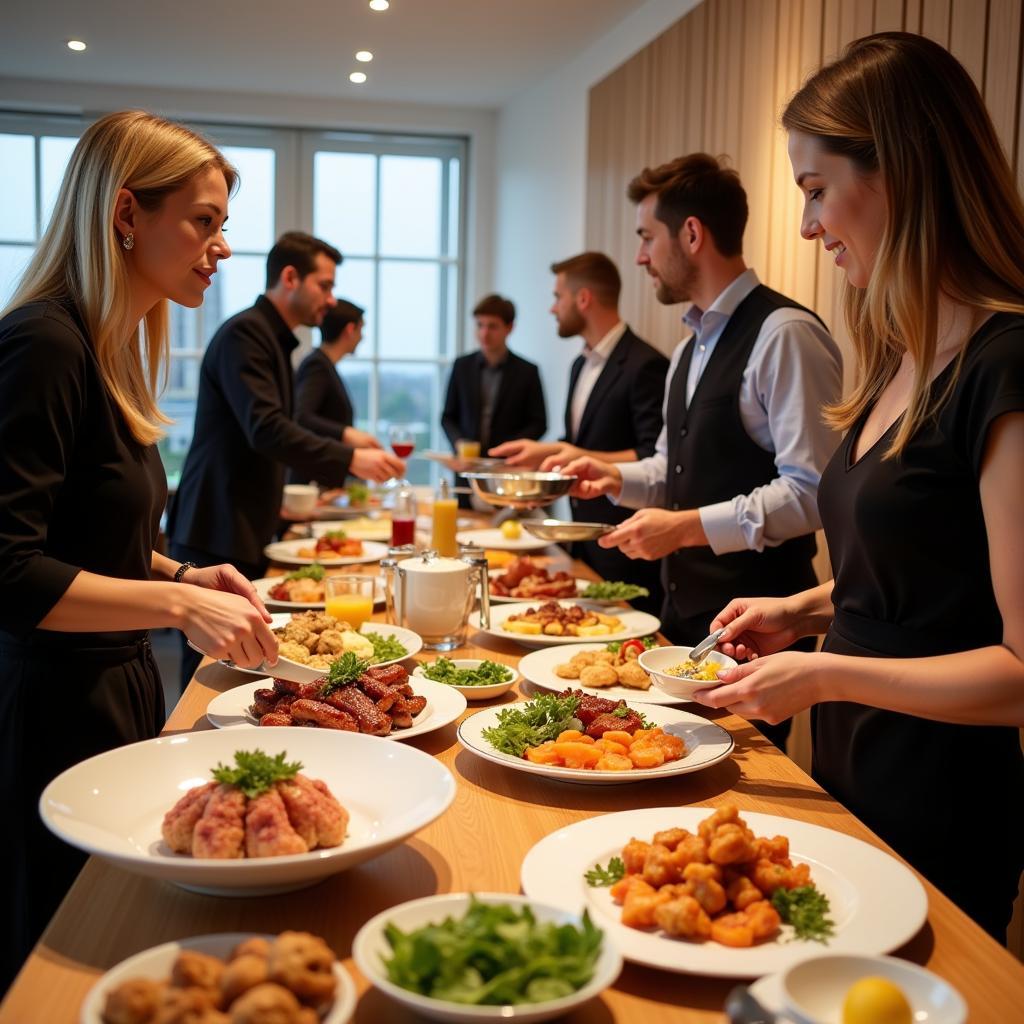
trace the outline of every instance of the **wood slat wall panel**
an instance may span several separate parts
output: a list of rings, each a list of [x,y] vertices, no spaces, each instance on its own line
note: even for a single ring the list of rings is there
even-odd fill
[[[593,88],[590,95],[587,185],[587,246],[607,252],[620,266],[624,281],[622,313],[641,334],[668,354],[683,335],[678,307],[662,307],[653,297],[649,278],[635,268],[634,210],[625,197],[625,185],[643,166],[660,164],[683,153],[703,150],[729,156],[742,177],[751,207],[745,254],[764,282],[815,308],[829,325],[844,354],[846,387],[852,383],[854,360],[842,315],[842,279],[829,255],[799,237],[801,198],[795,187],[778,121],[784,103],[812,68],[838,54],[847,43],[870,32],[899,29],[919,32],[950,48],[977,81],[1024,190],[1024,68],[1021,63],[1022,0],[707,0]],[[1011,946],[1020,956],[1024,943],[1024,917],[1019,910],[1011,930]],[[790,752],[802,758],[807,750],[806,725],[800,725]],[[818,561],[827,569],[827,551]]]

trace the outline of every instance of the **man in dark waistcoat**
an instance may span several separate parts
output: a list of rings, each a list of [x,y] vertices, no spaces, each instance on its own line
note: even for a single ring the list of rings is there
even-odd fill
[[[664,400],[664,427],[652,457],[633,463],[614,464],[580,459],[565,468],[583,478],[576,488],[581,495],[607,494],[621,506],[639,510],[599,541],[637,559],[660,560],[666,596],[662,614],[664,634],[677,644],[692,645],[705,636],[716,612],[735,596],[788,595],[816,585],[814,532],[818,529],[817,482],[839,438],[821,422],[821,407],[841,397],[842,371],[840,351],[817,316],[792,300],[762,285],[742,257],[742,239],[747,217],[746,195],[737,174],[706,154],[693,154],[641,173],[629,184],[628,197],[637,205],[638,261],[653,279],[657,299],[664,304],[692,302],[683,320],[693,333],[673,353]],[[771,740],[784,748],[790,722],[775,726],[757,723]]]
[[[327,485],[342,485],[348,474],[379,481],[404,472],[404,463],[391,453],[372,448],[358,448],[316,434],[295,422],[291,354],[299,344],[293,330],[300,325],[317,326],[334,303],[335,272],[342,255],[332,246],[303,232],[284,233],[267,256],[267,290],[253,306],[228,319],[213,336],[202,361],[193,436],[167,522],[170,556],[201,566],[229,562],[250,578],[262,576],[266,563],[263,551],[278,527],[286,469],[290,468]],[[186,683],[198,665],[199,657],[183,644],[182,683]]]
[[[620,317],[618,306],[622,282],[616,265],[603,253],[586,252],[550,266],[555,278],[553,312],[561,338],[581,337],[585,343],[570,372],[562,440],[550,443],[518,440],[490,449],[490,454],[507,458],[509,466],[535,468],[545,459],[561,464],[588,453],[613,462],[642,459],[652,454],[662,423],[661,402],[668,362],[663,355],[636,335]],[[648,588],[649,596],[632,601],[637,608],[657,612],[663,600],[658,566],[630,560],[617,550],[601,547],[591,541],[572,545],[572,551],[605,579],[629,581]],[[620,523],[630,515],[603,496],[586,499],[576,496],[571,499],[573,520],[585,522]]]

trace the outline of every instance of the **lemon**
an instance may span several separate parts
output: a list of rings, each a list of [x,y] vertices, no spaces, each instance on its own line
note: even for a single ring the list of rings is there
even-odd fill
[[[500,529],[502,536],[508,540],[518,540],[522,534],[522,528],[520,522],[515,519],[509,519],[502,523]]]
[[[843,1004],[842,1024],[913,1024],[913,1011],[904,993],[897,985],[885,978],[872,976],[859,980],[848,990]]]

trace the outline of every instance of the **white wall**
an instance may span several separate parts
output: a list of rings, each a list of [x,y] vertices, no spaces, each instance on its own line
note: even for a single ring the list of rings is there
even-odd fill
[[[494,276],[494,289],[513,299],[518,309],[516,330],[511,339],[513,349],[541,366],[548,406],[549,436],[556,437],[561,433],[569,366],[581,347],[579,340],[558,338],[549,309],[552,300],[550,263],[583,251],[586,171],[588,93],[590,87],[698,5],[699,0],[650,0],[593,45],[504,106],[498,119]],[[623,276],[637,270],[620,266]]]

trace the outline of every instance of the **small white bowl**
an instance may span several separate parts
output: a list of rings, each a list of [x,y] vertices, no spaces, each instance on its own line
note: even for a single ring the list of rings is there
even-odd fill
[[[289,484],[284,487],[283,502],[283,509],[291,515],[308,515],[315,509],[319,493],[318,487],[311,485]]]
[[[719,685],[716,681],[684,679],[665,674],[664,670],[686,661],[689,657],[692,647],[669,646],[653,648],[642,653],[638,659],[640,666],[651,675],[653,685],[665,693],[682,700],[691,700],[695,691]],[[705,660],[716,663],[721,669],[736,667],[736,662],[727,656],[716,651],[711,651]]]
[[[515,670],[507,666],[511,676],[507,681],[485,686],[462,686],[451,684],[441,684],[447,685],[463,694],[467,700],[476,701],[488,700],[499,696],[507,692],[517,681],[519,677]],[[484,659],[451,659],[456,669],[476,669],[480,667]],[[411,675],[427,678],[424,669],[428,666],[424,663],[419,663]]]
[[[943,979],[922,967],[895,957],[831,954],[804,960],[781,973],[780,983],[787,1013],[801,1024],[841,1024],[843,1000],[851,986],[857,981],[870,976],[883,977],[896,984],[903,992],[912,1007],[914,1024],[964,1024],[967,1018],[967,1007],[961,995]]]
[[[605,929],[601,950],[590,982],[569,997],[532,1004],[493,1006],[475,1006],[434,999],[404,989],[389,981],[381,959],[392,952],[383,932],[387,923],[393,923],[404,931],[464,915],[470,904],[470,893],[438,895],[405,902],[380,913],[365,923],[353,939],[352,954],[357,967],[375,987],[412,1010],[431,1019],[462,1024],[483,1024],[507,1020],[525,1024],[559,1017],[584,1004],[615,982],[621,970],[622,959],[617,949],[610,943]],[[476,900],[490,904],[506,904],[516,907],[530,906],[537,921],[580,925],[579,915],[531,900],[525,896],[502,893],[475,893]]]

